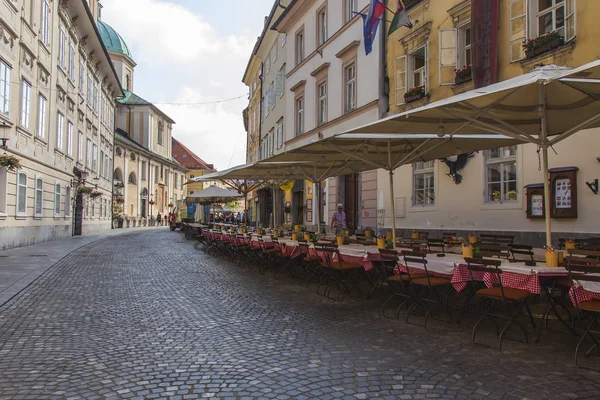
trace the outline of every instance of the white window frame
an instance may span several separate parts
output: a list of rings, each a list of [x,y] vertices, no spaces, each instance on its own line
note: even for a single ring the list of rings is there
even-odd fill
[[[72,122],[68,120],[67,125],[67,155],[71,157],[73,156],[73,130],[74,126]]]
[[[21,110],[20,125],[28,130],[30,126],[31,112],[31,96],[32,86],[27,80],[23,79],[22,82]]]
[[[38,97],[38,126],[37,135],[41,138],[45,138],[46,134],[46,118],[47,100],[41,93]]]
[[[276,89],[275,82],[273,79],[270,84],[269,101],[269,105],[271,109],[274,109],[276,105]]]
[[[453,28],[449,29],[440,29],[438,33],[439,39],[439,81],[441,86],[450,85],[454,85],[455,81],[455,70],[459,69],[458,58],[458,38],[457,29]],[[444,78],[448,78],[448,80],[444,80]]]
[[[317,16],[316,20],[317,24],[317,47],[322,46],[327,40],[327,8],[326,4],[317,11]]]
[[[106,98],[104,94],[102,92],[101,96],[100,113],[100,120],[102,124],[105,124],[106,122]]]
[[[10,116],[10,100],[11,78],[11,74],[12,70],[10,66],[4,62],[5,61],[0,60],[0,113],[6,116]]]
[[[81,59],[79,65],[79,92],[83,97],[85,90],[85,76],[86,72],[85,67],[85,63],[83,59]]]
[[[54,195],[54,217],[60,217],[61,209],[61,186],[58,180],[55,184]]]
[[[428,90],[428,58],[427,45],[418,48],[413,51],[408,55],[407,60],[407,75],[406,73],[407,81],[406,86],[407,90],[409,90],[418,87],[416,86],[423,86],[427,94]],[[415,69],[415,54],[422,49],[424,53],[424,63],[423,67]],[[418,72],[423,83],[419,85],[415,83],[414,77]]]
[[[58,64],[60,68],[66,71],[67,69],[67,35],[65,27],[63,23],[60,23],[59,34],[59,43],[58,60]]]
[[[304,132],[304,107],[305,109],[304,100],[304,95],[295,98],[295,103],[294,101],[295,109],[295,136],[301,136]]]
[[[305,35],[304,28],[300,29],[297,33],[296,31],[295,40],[295,64],[298,65],[304,61],[305,55]]]
[[[15,207],[16,215],[22,217],[27,216],[27,193],[28,177],[27,173],[23,170],[19,170],[16,174],[16,184],[17,190]],[[22,201],[24,207],[22,211],[18,210],[21,202]],[[25,182],[21,184],[20,180],[21,176],[25,176]],[[23,193],[21,193],[21,189],[23,189]]]
[[[103,150],[100,151],[99,162],[98,166],[99,168],[99,176],[104,178],[105,176],[105,172],[104,165],[105,167],[104,161],[105,157],[104,152]]]
[[[356,0],[344,0],[344,23],[346,24],[349,22],[356,16],[355,11],[356,13]]]
[[[0,217],[6,217],[8,213],[7,207],[8,187],[8,172],[7,168],[0,168]]]
[[[69,78],[71,82],[75,82],[75,75],[76,55],[76,51],[75,42],[72,37],[69,37]]]
[[[87,139],[86,142],[86,167],[90,168],[91,170],[91,166],[92,148],[92,141],[89,139]]]
[[[406,56],[402,56],[394,58],[395,72],[395,84],[394,82],[395,89],[395,93],[396,105],[401,105],[405,103],[404,96],[406,92]]]
[[[58,111],[57,116],[57,125],[56,144],[56,148],[62,151],[63,150],[64,142],[63,144],[64,138],[64,115]]]
[[[93,82],[92,73],[89,71],[88,70],[87,77],[87,95],[86,99],[88,106],[92,107],[92,96]]]
[[[434,159],[433,161],[413,163],[413,176],[412,199],[412,207],[435,207],[436,193],[435,177],[436,163]],[[430,179],[425,179],[425,187],[421,189],[416,189],[416,183],[417,177],[422,175],[425,176],[431,176],[431,181],[433,181],[433,187],[428,186]],[[417,199],[418,201],[417,191],[423,191],[423,202],[418,204]],[[428,191],[431,195],[433,201],[429,203],[430,196],[427,196]]]
[[[265,61],[265,69],[267,74],[270,73],[271,67],[271,59],[270,54],[268,54]]]
[[[50,41],[50,9],[49,0],[42,0],[41,8],[40,35],[40,39],[45,45],[49,45]]]
[[[97,171],[98,167],[97,165],[98,163],[98,148],[96,144],[93,144],[92,147],[92,168],[91,166],[92,171]]]
[[[71,214],[71,187],[68,185],[66,185],[65,201],[64,206],[65,217],[69,217]]]
[[[349,113],[357,108],[357,79],[356,62],[354,61],[346,65],[345,65],[343,69],[344,85],[344,113]],[[348,73],[349,69],[353,71],[351,79]]]
[[[516,146],[508,146],[500,148],[503,151],[509,148],[514,148],[514,155],[501,155],[500,157],[492,158],[490,156],[491,151],[489,150],[484,151],[484,202],[488,204],[506,204],[504,203],[513,204],[518,203],[520,195],[519,186],[519,176],[518,147]],[[504,186],[509,182],[513,182],[505,178],[505,172],[504,168],[500,168],[501,174],[500,181],[495,183],[500,183],[501,187],[498,201],[494,201],[490,193],[490,181],[488,167],[490,166],[508,164],[512,164],[516,164],[516,172],[515,170],[516,177],[515,182],[516,199],[505,199],[505,193]]]
[[[271,50],[271,59],[273,64],[274,64],[278,57],[278,46],[277,41]]]
[[[320,81],[317,85],[317,125],[319,126],[325,124],[327,121],[327,115],[328,109],[327,105],[328,95],[327,79]]]
[[[94,78],[93,85],[93,97],[92,101],[93,105],[93,109],[96,114],[98,113],[98,104],[99,90],[98,86],[99,86],[98,80],[97,82]]]
[[[35,176],[34,195],[34,217],[43,217],[43,203],[44,199],[43,178],[38,175]],[[38,211],[38,200],[40,207]]]
[[[282,147],[284,142],[283,127],[283,117],[277,121],[276,129],[277,141],[277,149],[283,148]]]
[[[472,65],[472,37],[473,33],[471,27],[471,23],[469,22],[462,25],[457,28],[457,49],[458,51],[457,68],[462,68],[462,66]],[[467,51],[471,51],[470,58],[470,64],[467,60]],[[469,34],[470,39],[468,44],[466,43],[467,35],[467,29],[470,33]]]
[[[283,97],[285,90],[285,64],[276,72],[275,85],[276,96]]]
[[[561,36],[566,37],[567,3],[565,0],[554,0],[554,4],[552,6],[540,11],[538,2],[529,2],[530,6],[534,8],[531,10],[533,15],[536,17],[529,22],[533,25],[531,30],[532,34],[532,39],[534,34],[536,38],[548,32],[544,31],[542,34],[540,31],[540,27],[539,20],[543,15],[552,14],[552,28],[549,32],[562,30],[563,31]],[[561,28],[557,28],[556,23],[556,13],[557,9],[561,8],[564,7],[563,12],[563,25]]]

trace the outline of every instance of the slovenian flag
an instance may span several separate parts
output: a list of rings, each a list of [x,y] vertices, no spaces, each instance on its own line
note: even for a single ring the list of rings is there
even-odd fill
[[[404,6],[401,0],[397,0],[397,6],[396,11],[390,26],[388,33],[389,36],[398,29],[403,26],[413,27],[408,17]]]
[[[365,49],[367,56],[372,50],[372,46],[377,32],[378,24],[379,26],[380,17],[385,13],[386,7],[381,1],[377,0],[371,0],[370,3],[369,10],[367,15],[363,15],[364,25],[364,41]]]

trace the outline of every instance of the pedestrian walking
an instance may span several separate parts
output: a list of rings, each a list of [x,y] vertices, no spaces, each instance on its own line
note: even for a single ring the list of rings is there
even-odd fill
[[[336,230],[336,234],[340,232],[342,229],[346,229],[346,215],[344,211],[343,210],[343,204],[338,202],[337,207],[337,211],[333,214],[331,222],[331,228]]]
[[[160,226],[162,221],[162,217],[160,213],[160,211],[157,215],[157,225],[159,225]]]

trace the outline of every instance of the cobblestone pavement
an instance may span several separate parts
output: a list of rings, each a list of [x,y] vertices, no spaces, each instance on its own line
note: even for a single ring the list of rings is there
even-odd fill
[[[451,325],[433,322],[426,329],[378,317],[380,300],[331,302],[287,279],[275,280],[197,251],[177,233],[159,230],[108,238],[77,250],[0,308],[0,399],[87,398],[191,398],[362,399],[373,398],[522,399],[600,398],[600,369],[595,360],[587,359],[585,368],[572,366],[573,340],[563,334],[544,336],[545,343],[524,345],[507,340],[502,352],[469,344],[470,322]]]

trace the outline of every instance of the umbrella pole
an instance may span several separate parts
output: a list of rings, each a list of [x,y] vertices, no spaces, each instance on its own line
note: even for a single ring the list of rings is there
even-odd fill
[[[244,212],[242,220],[242,225],[248,225],[247,216],[248,212],[247,205],[247,197],[248,193],[247,186],[247,180],[244,180],[243,192],[244,194]]]
[[[276,217],[275,213],[276,207],[276,187],[275,183],[272,187],[272,204],[273,202],[272,219],[273,224],[272,226],[274,230],[276,226]]]
[[[540,119],[541,125],[540,140],[542,151],[542,163],[544,190],[544,207],[546,236],[546,246],[552,247],[551,228],[550,201],[550,185],[549,178],[548,155],[547,130],[546,102],[545,93],[545,87],[543,83],[540,83],[539,90],[539,96],[541,116]]]
[[[390,169],[389,172],[390,194],[391,205],[392,215],[392,248],[396,248],[396,213],[394,201],[394,191],[393,174],[393,170]]]
[[[546,240],[546,246],[552,247],[551,226],[551,216],[550,203],[551,199],[549,175],[548,156],[548,148],[545,144],[542,148],[542,156],[544,183],[544,212],[545,218]]]

